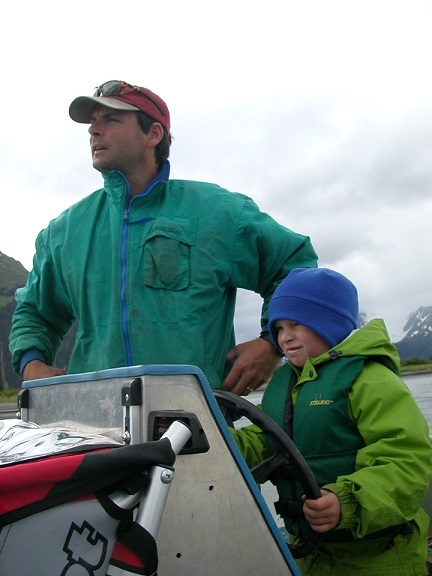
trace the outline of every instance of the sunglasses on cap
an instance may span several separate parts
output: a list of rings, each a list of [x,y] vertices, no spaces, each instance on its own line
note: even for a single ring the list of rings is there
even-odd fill
[[[111,97],[117,95],[121,95],[125,93],[125,91],[133,91],[137,92],[143,96],[151,102],[159,111],[164,118],[165,114],[160,105],[147,93],[142,89],[140,87],[131,85],[123,81],[108,81],[96,88],[93,97]]]

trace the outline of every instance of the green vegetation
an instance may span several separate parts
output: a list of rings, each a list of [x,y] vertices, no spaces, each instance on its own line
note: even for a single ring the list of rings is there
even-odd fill
[[[16,402],[17,400],[17,395],[19,391],[19,389],[11,389],[6,391],[4,390],[0,390],[0,403],[7,403]]]
[[[9,335],[11,328],[12,318],[16,305],[14,294],[17,288],[25,284],[28,276],[28,273],[22,265],[14,259],[4,254],[0,251],[0,389],[12,389],[20,386],[20,379],[17,375],[13,373],[12,366],[11,355],[9,349]]]
[[[13,300],[14,297],[12,296],[5,296],[0,293],[0,308],[4,306],[9,303],[9,302]]]
[[[414,357],[401,361],[401,373],[412,372],[416,372],[427,371],[432,370],[432,356],[428,359],[423,359]]]
[[[0,252],[0,294],[6,302],[14,299],[14,294],[17,287],[24,286],[27,280],[28,275],[28,271],[23,267],[21,263],[7,256]]]

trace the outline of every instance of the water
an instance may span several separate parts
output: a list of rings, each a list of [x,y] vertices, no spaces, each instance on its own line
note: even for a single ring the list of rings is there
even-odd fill
[[[427,373],[427,374],[407,376],[404,376],[403,379],[413,395],[417,403],[429,426],[430,433],[432,436],[432,373]]]
[[[432,372],[427,373],[403,376],[404,381],[410,390],[427,422],[429,427],[430,433],[432,436]],[[255,405],[260,403],[262,399],[263,391],[257,390],[246,397]],[[245,418],[238,422],[242,426],[248,423]]]
[[[432,372],[430,373],[403,376],[404,381],[410,390],[428,424],[430,433],[432,437]],[[262,494],[278,526],[283,527],[283,520],[275,513],[273,504],[278,498],[277,492],[274,486],[269,481],[261,486]],[[262,398],[263,392],[259,390],[248,395],[248,399],[255,405],[259,404]],[[243,418],[236,423],[239,428],[250,423],[246,418]]]

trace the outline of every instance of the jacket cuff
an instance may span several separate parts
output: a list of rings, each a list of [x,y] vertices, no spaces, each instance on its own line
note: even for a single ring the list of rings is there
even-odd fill
[[[279,349],[275,346],[270,334],[268,331],[262,331],[259,337],[260,338],[267,341],[267,342],[271,343],[275,350],[279,356],[283,356],[283,355]]]
[[[321,487],[322,489],[327,490],[336,495],[339,500],[341,509],[341,519],[339,524],[336,529],[344,529],[355,530],[355,529],[359,522],[358,515],[358,503],[355,497],[339,484],[333,483]]]
[[[23,353],[20,360],[20,375],[22,376],[26,365],[31,361],[35,360],[39,360],[45,363],[47,362],[43,354],[36,348],[32,348]]]

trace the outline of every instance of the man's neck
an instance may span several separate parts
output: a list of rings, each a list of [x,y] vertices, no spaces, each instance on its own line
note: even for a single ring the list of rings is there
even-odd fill
[[[125,175],[129,183],[130,191],[130,196],[133,197],[141,193],[154,179],[157,175],[159,170],[157,165],[153,165],[155,166],[150,170],[146,170],[144,174],[135,174],[131,176]]]
[[[167,159],[161,166],[155,165],[154,170],[148,171],[145,178],[141,178],[134,180],[130,181],[128,180],[130,188],[130,197],[135,196],[144,193],[148,192],[153,185],[158,182],[165,182],[169,180],[170,172],[170,163]]]

